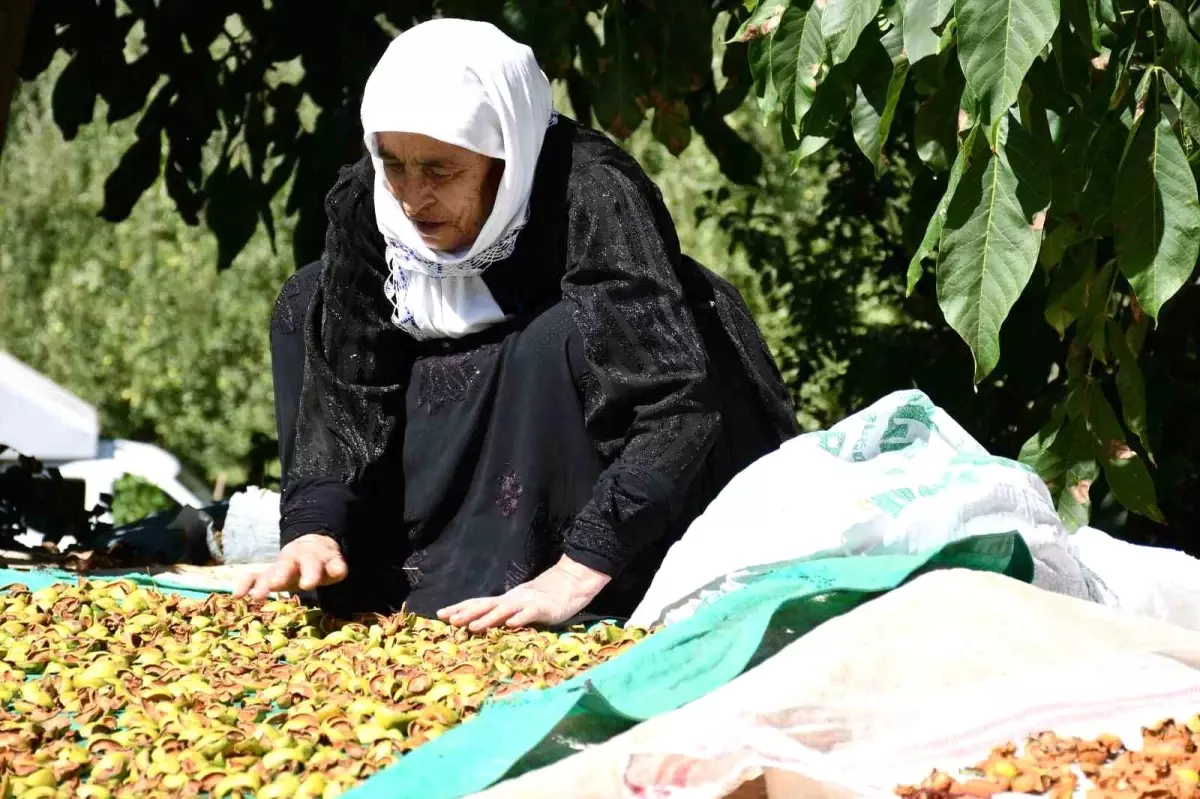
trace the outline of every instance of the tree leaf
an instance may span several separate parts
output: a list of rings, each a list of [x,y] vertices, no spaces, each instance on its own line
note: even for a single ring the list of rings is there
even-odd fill
[[[1124,433],[1113,409],[1098,384],[1092,382],[1087,391],[1087,425],[1092,436],[1096,454],[1116,498],[1126,507],[1155,521],[1164,522],[1163,515],[1158,507],[1153,481],[1143,461],[1126,443]]]
[[[639,128],[645,116],[640,101],[646,91],[644,76],[635,63],[630,27],[621,4],[609,4],[604,15],[604,41],[597,57],[596,93],[594,99],[594,112],[600,125],[619,139],[626,138]]]
[[[1062,14],[1082,43],[1093,51],[1099,52],[1101,48],[1100,21],[1093,0],[1062,0]]]
[[[205,216],[208,226],[216,235],[218,243],[218,269],[224,269],[229,267],[251,238],[258,223],[257,206],[257,185],[243,167],[232,168],[227,164],[222,164],[210,175],[205,187],[208,199],[205,209]]]
[[[822,68],[827,56],[827,44],[822,32],[822,8],[814,3],[807,12],[806,20],[797,51],[795,91],[792,98],[793,112],[791,119],[798,128],[816,101],[816,94],[823,75]]]
[[[882,173],[886,164],[883,152],[895,113],[909,70],[908,61],[898,52],[898,62],[891,59],[881,43],[871,48],[873,56],[857,73],[862,76],[856,90],[856,101],[850,115],[854,138],[860,149],[874,165],[877,178]]]
[[[1060,404],[1054,407],[1050,420],[1023,445],[1018,456],[1018,461],[1034,470],[1048,484],[1060,477],[1067,469],[1066,448],[1062,446],[1066,438],[1063,423],[1066,417],[1064,405]]]
[[[831,57],[831,64],[835,66],[844,62],[850,57],[863,31],[874,19],[878,13],[882,4],[882,0],[828,0],[822,12],[822,32]]]
[[[55,83],[52,95],[52,110],[55,123],[59,128],[65,140],[69,141],[75,138],[80,127],[91,122],[93,118],[97,94],[95,76],[91,74],[86,60],[81,55],[75,55],[67,64]]]
[[[713,57],[713,33],[714,15],[706,8],[668,2],[656,7],[656,14],[639,14],[634,23],[634,40],[638,43],[642,62],[650,71],[654,87],[665,97],[666,103],[683,100],[685,96],[702,88],[711,80]],[[556,69],[564,76],[571,68],[573,47],[569,33],[577,14],[569,5],[549,0],[536,0],[539,8],[544,5],[552,9],[549,13],[543,12],[538,17],[548,17],[546,24],[538,20],[543,32],[538,40],[555,43],[544,48],[552,51]],[[535,49],[539,61],[549,73],[544,56]],[[553,80],[560,76],[550,75]]]
[[[991,134],[1008,109],[1015,102],[1026,73],[1038,55],[1050,41],[1059,21],[1059,0],[1010,0],[1000,3],[989,0],[955,0],[959,57],[966,82],[980,102],[981,118],[987,132]]]
[[[950,169],[956,152],[962,82],[961,72],[954,63],[946,66],[950,72],[944,85],[918,107],[914,124],[914,142],[920,159],[935,172]]]
[[[730,41],[743,42],[748,42],[766,37],[772,34],[778,26],[785,10],[790,5],[790,0],[763,0],[755,5],[751,14],[740,27]]]
[[[1127,429],[1137,436],[1152,463],[1154,458],[1149,441],[1147,418],[1147,406],[1145,382],[1136,355],[1131,348],[1125,333],[1117,322],[1110,320],[1108,324],[1108,338],[1118,362],[1118,369],[1116,381],[1124,422]]]
[[[1147,111],[1135,126],[1131,142],[1121,165],[1112,202],[1117,256],[1121,271],[1132,287],[1141,306],[1152,319],[1157,319],[1162,306],[1182,287],[1193,271],[1200,251],[1200,207],[1195,180],[1181,145],[1168,122],[1152,111]]]
[[[140,197],[158,179],[161,170],[162,152],[161,131],[153,130],[138,136],[122,156],[117,166],[108,176],[104,185],[104,202],[100,215],[108,222],[119,222],[127,218]]]
[[[1168,0],[1160,0],[1156,5],[1159,11],[1165,34],[1164,52],[1166,56],[1165,60],[1169,69],[1177,76],[1184,78],[1194,87],[1200,88],[1200,43],[1192,33],[1185,18]]]
[[[1061,403],[1055,407],[1050,420],[1021,449],[1019,461],[1033,469],[1046,484],[1055,502],[1056,508],[1065,525],[1072,532],[1089,522],[1090,490],[1099,470],[1094,456],[1091,438],[1082,419],[1066,421],[1066,403]]]
[[[1068,248],[1061,262],[1053,269],[1044,316],[1062,340],[1068,327],[1086,311],[1088,300],[1088,290],[1095,277],[1096,239],[1089,238]]]
[[[830,139],[837,133],[846,115],[849,111],[855,95],[855,85],[853,79],[853,64],[842,64],[832,70],[818,88],[812,104],[799,127],[799,138],[810,137]],[[801,150],[805,149],[801,141]]]
[[[771,44],[770,37],[750,41],[747,45],[747,58],[755,89],[755,94],[759,100],[759,107],[766,115],[774,111],[779,101],[779,97],[773,82],[771,70]]]
[[[1080,296],[1070,300],[1080,302],[1079,306],[1072,305],[1069,310],[1075,314],[1078,319],[1075,334],[1075,341],[1102,361],[1107,362],[1105,347],[1105,328],[1111,297],[1115,264],[1110,260],[1098,270],[1090,270],[1088,279]]]
[[[786,117],[797,129],[814,102],[825,52],[825,44],[821,32],[821,11],[815,7],[807,11],[793,4],[784,12],[775,31],[771,34],[768,51],[768,66],[773,84]]]
[[[904,8],[904,20],[903,37],[905,53],[910,63],[914,63],[939,52],[939,34],[934,32],[945,20],[953,5],[953,0],[906,0]]]
[[[1117,185],[1118,170],[1113,167],[1120,162],[1128,136],[1128,131],[1120,121],[1110,118],[1103,123],[1091,139],[1087,156],[1088,174],[1076,207],[1082,221],[1095,235],[1104,236],[1109,235],[1112,223],[1114,206],[1113,198]]]
[[[976,384],[993,371],[999,360],[999,329],[1033,273],[1039,251],[1045,211],[1049,204],[1049,182],[1034,142],[1016,122],[1008,124],[1007,139],[1000,149],[974,161],[964,175],[947,212],[937,265],[938,300],[948,322],[968,345],[974,358]],[[1004,139],[1003,129],[997,138]]]
[[[979,128],[976,126],[971,129],[959,149],[952,167],[946,189],[926,229],[924,237],[910,261],[907,273],[907,295],[911,296],[923,273],[922,262],[934,252],[940,242],[950,204],[953,200],[959,184],[973,159],[979,157],[975,150]]]
[[[1140,309],[1136,304],[1136,299],[1133,300],[1134,316],[1134,323],[1129,329],[1126,336],[1126,341],[1131,352],[1136,356],[1140,355],[1144,342],[1145,337],[1149,329],[1150,324],[1150,320]]]
[[[1099,474],[1099,466],[1092,451],[1086,426],[1082,419],[1076,419],[1069,422],[1066,428],[1069,447],[1066,457],[1067,467],[1062,476],[1062,486],[1056,497],[1056,510],[1068,531],[1073,532],[1086,525],[1090,519],[1091,500],[1090,495],[1091,489]]]
[[[665,103],[656,108],[651,128],[656,139],[665,146],[671,154],[677,156],[686,149],[691,139],[692,129],[688,106],[683,99]]]
[[[1055,226],[1044,238],[1039,255],[1039,261],[1043,267],[1048,270],[1057,265],[1061,260],[1067,249],[1091,237],[1086,230],[1079,225],[1069,222],[1064,222]]]
[[[1194,144],[1200,143],[1200,107],[1170,73],[1163,71],[1161,75],[1165,92],[1178,112],[1182,130]]]

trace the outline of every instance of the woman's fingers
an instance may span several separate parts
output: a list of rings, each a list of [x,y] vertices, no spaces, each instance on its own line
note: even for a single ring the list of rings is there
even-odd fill
[[[467,600],[439,611],[439,617],[453,625],[460,626],[467,624],[490,611],[500,601],[501,597],[485,597]]]
[[[299,576],[299,566],[291,556],[285,556],[260,575],[255,587],[251,592],[251,596],[257,599],[266,599],[269,593],[294,589],[297,580]]]
[[[233,594],[234,598],[243,598],[248,595],[255,585],[261,573],[262,572],[246,573],[239,578],[235,587]]]
[[[348,567],[337,543],[326,536],[313,535],[298,539],[282,549],[277,561],[263,571],[242,576],[235,587],[234,596],[264,599],[272,592],[308,590],[342,581],[348,576]]]
[[[498,602],[490,611],[473,621],[469,625],[469,629],[477,632],[503,624],[509,619],[520,613],[522,609],[510,600]]]
[[[323,585],[330,585],[340,582],[345,579],[348,574],[348,566],[339,551],[327,559],[324,565],[324,578],[320,584]]]
[[[294,561],[297,565],[298,575],[297,587],[301,590],[310,591],[323,584],[326,574],[326,564],[324,559],[316,553],[306,552],[297,554]]]
[[[505,621],[505,626],[512,628],[517,628],[526,627],[536,623],[549,621],[541,611],[543,609],[532,606],[527,606],[518,611]]]

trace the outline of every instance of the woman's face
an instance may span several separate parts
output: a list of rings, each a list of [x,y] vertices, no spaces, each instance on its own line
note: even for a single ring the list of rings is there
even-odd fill
[[[419,134],[393,132],[377,133],[377,144],[389,189],[428,247],[434,251],[451,253],[466,249],[474,242],[492,210],[505,162]]]

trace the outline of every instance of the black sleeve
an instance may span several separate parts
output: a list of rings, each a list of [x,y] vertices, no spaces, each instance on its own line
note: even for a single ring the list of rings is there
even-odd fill
[[[583,337],[588,379],[583,384],[588,429],[609,463],[565,538],[564,555],[611,577],[623,569],[640,550],[665,532],[716,438],[720,419],[711,396],[705,347],[675,271],[680,254],[671,221],[654,187],[635,164],[609,159],[583,168],[568,193],[568,261],[562,289]]]
[[[369,494],[372,474],[379,471],[401,415],[396,412],[396,402],[402,402],[406,335],[390,321],[391,307],[383,292],[383,244],[375,226],[371,192],[373,177],[368,159],[344,170],[325,201],[330,221],[321,271],[305,314],[303,370],[291,463],[282,485],[280,536],[282,546],[304,534],[319,533],[335,538],[349,557],[356,544],[369,549],[372,543],[347,540],[348,519],[360,495]]]

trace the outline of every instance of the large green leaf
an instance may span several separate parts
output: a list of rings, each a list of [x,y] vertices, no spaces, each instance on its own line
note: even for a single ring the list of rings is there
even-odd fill
[[[768,34],[750,42],[748,54],[751,69],[764,109],[770,112],[781,103],[784,116],[796,130],[814,103],[825,55],[825,43],[821,33],[821,11],[816,5],[806,11],[802,5],[797,3],[783,8]]]
[[[881,174],[886,164],[883,153],[895,113],[909,70],[909,63],[903,54],[898,27],[891,30],[877,42],[862,41],[860,47],[870,47],[857,71],[860,83],[856,88],[856,101],[851,113],[853,135],[860,149],[874,165],[877,176]]]
[[[731,41],[748,42],[768,36],[777,28],[790,0],[763,0],[756,4],[751,14],[740,27]]]
[[[820,150],[836,135],[852,106],[855,95],[855,78],[857,61],[850,61],[834,67],[818,87],[812,103],[798,131],[792,130],[796,135],[785,139],[785,144],[791,152],[791,158],[794,165]]]
[[[821,11],[815,7],[807,11],[794,4],[786,10],[771,38],[769,59],[772,80],[787,119],[797,128],[813,104],[825,52],[824,40],[821,34]]]
[[[1200,88],[1200,43],[1192,33],[1184,16],[1169,1],[1160,0],[1157,4],[1165,33],[1165,52],[1167,64],[1178,76],[1186,79],[1193,87]]]
[[[1109,332],[1108,337],[1119,365],[1116,381],[1125,426],[1138,437],[1151,461],[1154,460],[1149,441],[1147,419],[1147,406],[1145,382],[1136,356],[1129,344],[1125,332],[1117,322],[1110,320],[1108,324]]]
[[[824,65],[827,57],[827,44],[822,32],[823,12],[819,5],[813,4],[807,12],[804,28],[800,38],[796,56],[796,72],[795,89],[792,99],[792,113],[789,118],[798,129],[809,111],[815,103],[818,86],[823,78]]]
[[[945,191],[926,227],[925,235],[908,265],[906,294],[911,296],[923,273],[922,261],[934,253],[940,241],[945,224],[948,210],[963,176],[974,159],[980,157],[976,150],[976,144],[979,130],[977,126],[971,129],[959,149],[952,167]]]
[[[1047,486],[1055,502],[1056,508],[1065,525],[1072,532],[1089,522],[1090,490],[1099,470],[1094,454],[1092,441],[1083,419],[1075,419],[1065,423],[1065,405],[1059,404],[1049,422],[1024,444],[1019,455],[1020,462],[1034,469]]]
[[[963,176],[947,211],[937,265],[938,300],[948,322],[970,347],[974,358],[976,384],[993,371],[999,360],[999,336],[1001,325],[1025,287],[1036,265],[1050,189],[1047,171],[1035,142],[1019,124],[1001,124],[1001,148],[974,161]]]
[[[1161,75],[1164,91],[1178,112],[1181,129],[1194,145],[1200,143],[1200,107],[1180,83],[1170,73],[1164,72]]]
[[[1162,307],[1182,286],[1194,270],[1200,250],[1200,207],[1195,180],[1180,142],[1166,120],[1150,108],[1137,122],[1118,175],[1117,186],[1112,199],[1116,249],[1120,270],[1132,287],[1142,308],[1156,320]]]
[[[1008,109],[1016,100],[1026,73],[1038,55],[1050,41],[1059,21],[1059,0],[955,0],[959,57],[966,81],[979,101],[982,121],[992,141],[991,134]]]
[[[950,169],[956,154],[960,101],[962,89],[961,74],[955,67],[954,72],[959,77],[956,85],[946,84],[918,107],[914,124],[914,141],[918,155],[929,168],[935,171],[943,171]]]
[[[932,30],[942,25],[953,5],[953,0],[906,0],[904,7],[904,20],[903,37],[905,53],[910,63],[915,63],[931,55],[938,53],[940,35]]]
[[[882,0],[827,0],[822,13],[822,32],[827,43],[832,62],[835,66],[847,60],[857,44],[862,33],[877,15],[882,4]]]
[[[1124,506],[1153,520],[1161,522],[1163,517],[1157,503],[1153,481],[1144,462],[1126,443],[1125,436],[1114,410],[1097,383],[1091,383],[1087,392],[1087,425],[1092,436],[1096,454],[1115,496]]]

